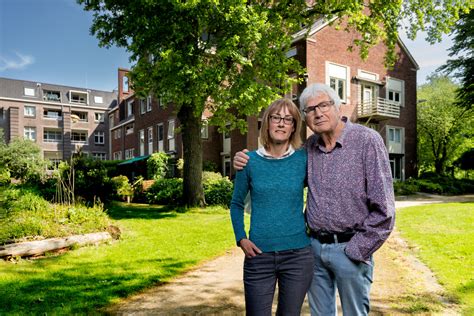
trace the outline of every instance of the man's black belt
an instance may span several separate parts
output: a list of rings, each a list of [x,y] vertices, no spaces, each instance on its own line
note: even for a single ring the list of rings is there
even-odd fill
[[[355,233],[351,232],[334,233],[309,230],[309,235],[314,238],[318,240],[319,242],[323,244],[340,243],[348,242],[353,237]]]

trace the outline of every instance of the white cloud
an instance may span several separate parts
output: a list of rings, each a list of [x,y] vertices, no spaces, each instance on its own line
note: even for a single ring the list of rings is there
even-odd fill
[[[12,59],[1,56],[0,57],[0,71],[4,71],[14,69],[23,69],[28,66],[34,63],[35,60],[33,56],[26,55],[19,53],[15,53],[16,57]]]

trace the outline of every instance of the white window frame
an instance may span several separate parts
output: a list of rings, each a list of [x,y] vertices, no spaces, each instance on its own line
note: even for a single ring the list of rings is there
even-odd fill
[[[146,113],[146,106],[147,108],[146,100],[144,99],[140,99],[140,114],[142,114]]]
[[[126,149],[125,152],[125,158],[126,160],[134,158],[134,148],[128,148],[130,149]]]
[[[116,151],[118,152],[114,152],[113,155],[113,160],[122,160],[122,151]]]
[[[95,112],[94,115],[94,121],[98,123],[103,123],[105,118],[105,114],[100,112]]]
[[[24,139],[27,139],[36,142],[36,127],[30,126],[25,126],[24,129]]]
[[[127,103],[127,117],[129,117],[133,115],[133,101],[135,100],[128,100]]]
[[[390,98],[390,94],[391,92],[394,97],[397,93],[398,94],[399,98],[399,103],[401,107],[405,107],[405,84],[404,80],[399,79],[391,77],[387,77],[386,92],[386,99],[395,102],[397,102],[393,96],[393,99]]]
[[[80,144],[86,144],[88,141],[88,131],[80,130],[75,130],[71,131],[71,143]],[[74,133],[75,134],[79,136],[79,140],[74,140],[73,137]]]
[[[24,105],[24,117],[36,117],[36,106],[30,105]],[[30,114],[28,110],[32,110],[33,114]]]
[[[139,156],[144,156],[145,154],[145,133],[144,129],[140,129],[142,130],[139,130]]]
[[[44,130],[43,131],[43,142],[46,143],[57,143],[62,141],[62,133],[60,130],[46,129]],[[53,135],[55,136],[53,137],[49,137]]]
[[[88,92],[74,90],[70,90],[69,93],[69,103],[76,104],[89,104],[88,97],[89,99],[89,95]],[[77,95],[79,96],[79,100],[73,100],[73,95]],[[85,97],[83,101],[82,101],[80,97],[80,95],[86,96]]]
[[[159,152],[163,152],[164,150],[164,125],[163,123],[159,123],[158,125],[157,123],[157,145],[158,143],[157,149]],[[161,130],[161,134],[160,132]]]
[[[125,126],[125,135],[129,135],[134,133],[134,124],[132,123],[133,124],[129,124]]]
[[[149,95],[147,97],[146,107],[146,111],[148,112],[152,111],[152,97],[153,96]]]
[[[106,144],[105,143],[105,132],[103,131],[98,131],[94,132],[94,143],[100,145]]]
[[[92,156],[94,159],[101,160],[107,160],[107,154],[104,152],[92,152]]]
[[[343,92],[344,96],[340,98],[342,103],[349,103],[351,94],[350,87],[350,67],[348,66],[335,63],[326,60],[325,66],[326,78],[326,84],[331,86],[331,79],[332,79],[343,84]],[[338,94],[339,90],[335,89]]]
[[[153,127],[148,127],[147,130],[148,149],[148,154],[152,154],[153,152]]]
[[[103,98],[102,96],[94,96],[94,103],[98,104],[102,104],[104,103]]]
[[[168,147],[168,151],[174,151],[175,149],[175,121],[174,119],[170,119],[169,121],[168,119],[168,129],[167,133]]]
[[[43,109],[43,116],[46,119],[57,120],[61,120],[62,118],[63,113],[58,109]],[[44,113],[45,111],[46,113],[45,115]]]
[[[36,89],[34,88],[24,87],[24,96],[31,97],[35,97],[36,95]]]

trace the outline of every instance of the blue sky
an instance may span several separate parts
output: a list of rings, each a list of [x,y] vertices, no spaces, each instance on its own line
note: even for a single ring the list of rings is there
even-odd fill
[[[128,53],[122,48],[99,48],[97,39],[88,33],[92,20],[92,14],[84,11],[74,0],[0,0],[0,77],[34,81],[109,91],[117,88],[117,68],[122,67],[127,68],[131,66],[128,59]],[[418,84],[423,83],[428,75],[447,60],[447,50],[452,43],[446,36],[444,41],[435,45],[430,45],[424,41],[423,35],[419,35],[416,41],[411,41],[402,36],[404,42],[419,65],[418,78]]]

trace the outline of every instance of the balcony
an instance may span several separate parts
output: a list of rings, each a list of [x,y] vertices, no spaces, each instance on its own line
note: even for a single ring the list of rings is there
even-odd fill
[[[368,119],[383,120],[393,118],[400,118],[400,103],[383,98],[379,98],[374,99],[370,100],[365,100],[358,104],[358,118],[361,119],[365,118]]]

